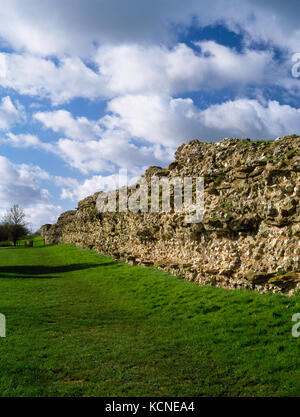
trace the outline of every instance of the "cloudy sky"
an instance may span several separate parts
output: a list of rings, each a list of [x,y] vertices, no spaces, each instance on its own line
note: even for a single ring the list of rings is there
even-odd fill
[[[28,219],[34,229],[45,223],[54,222],[62,211],[75,208],[78,200],[99,190],[109,187],[120,168],[127,169],[130,177],[139,176],[148,165],[166,166],[172,160],[174,151],[182,143],[195,138],[202,140],[214,141],[229,137],[269,139],[300,132],[300,78],[292,77],[292,66],[297,75],[298,68],[296,53],[300,53],[300,2],[295,0],[278,1],[273,0],[135,0],[0,0],[0,216],[13,204],[18,204],[25,208]]]

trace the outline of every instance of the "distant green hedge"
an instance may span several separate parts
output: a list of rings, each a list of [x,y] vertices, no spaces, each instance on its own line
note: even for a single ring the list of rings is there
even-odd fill
[[[5,247],[12,246],[12,243],[10,242],[0,242],[0,247]]]

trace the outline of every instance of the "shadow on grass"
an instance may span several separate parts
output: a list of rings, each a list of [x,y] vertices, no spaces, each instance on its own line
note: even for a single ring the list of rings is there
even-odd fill
[[[54,246],[59,246],[56,244],[51,244],[47,245],[41,244],[34,244],[33,247],[29,247],[24,245],[11,246],[1,247],[0,248],[7,250],[22,250],[26,249],[30,250],[35,249],[48,248]]]
[[[108,262],[99,264],[90,264],[86,263],[65,265],[66,266],[44,266],[40,265],[32,266],[28,265],[14,266],[0,266],[0,278],[60,278],[57,276],[48,274],[57,274],[84,270],[92,268],[104,267],[106,266],[117,265],[116,262],[112,262]],[[11,274],[16,274],[16,276],[11,276]]]

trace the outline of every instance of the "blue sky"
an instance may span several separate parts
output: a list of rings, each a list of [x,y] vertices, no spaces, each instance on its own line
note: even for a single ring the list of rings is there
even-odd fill
[[[18,204],[24,208],[34,230],[44,223],[53,222],[62,211],[75,208],[79,200],[101,189],[112,187],[119,169],[127,169],[130,179],[139,176],[150,165],[167,166],[173,158],[174,151],[182,143],[195,138],[207,141],[216,141],[228,137],[271,139],[300,132],[300,80],[292,76],[293,54],[300,52],[300,24],[298,20],[300,5],[295,1],[267,1],[212,0],[208,3],[200,0],[124,0],[1,0],[0,27],[0,217],[12,204]]]

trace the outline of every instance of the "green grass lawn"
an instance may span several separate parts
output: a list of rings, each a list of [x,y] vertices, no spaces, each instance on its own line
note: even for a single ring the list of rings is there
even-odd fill
[[[0,248],[0,312],[7,316],[7,338],[0,338],[0,396],[273,396],[300,395],[300,340],[291,336],[292,314],[300,311],[300,296],[262,295],[244,290],[229,291],[197,285],[152,268],[133,267],[70,245],[45,246],[41,245],[33,248]]]

